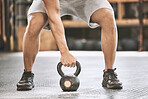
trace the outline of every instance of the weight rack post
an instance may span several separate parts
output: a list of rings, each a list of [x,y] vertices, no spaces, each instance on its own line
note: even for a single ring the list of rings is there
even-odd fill
[[[143,0],[139,0],[139,24],[140,32],[138,36],[139,43],[139,47],[138,51],[140,51],[140,53],[143,49]]]

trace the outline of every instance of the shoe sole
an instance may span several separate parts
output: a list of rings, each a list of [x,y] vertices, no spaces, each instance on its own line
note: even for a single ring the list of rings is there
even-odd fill
[[[107,88],[110,89],[122,89],[122,85],[115,85],[111,86],[107,84]]]
[[[102,83],[102,87],[104,87],[110,89],[122,89],[123,88],[122,85],[111,85],[113,86],[106,84]]]
[[[29,86],[31,87],[25,86],[17,86],[17,91],[26,91],[31,90],[35,87],[33,86]]]

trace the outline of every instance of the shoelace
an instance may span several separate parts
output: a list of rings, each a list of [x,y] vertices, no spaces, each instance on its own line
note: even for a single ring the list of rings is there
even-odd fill
[[[112,80],[117,80],[117,76],[118,76],[116,72],[114,72],[116,69],[117,68],[113,69],[113,72],[110,72],[110,73]]]
[[[29,78],[27,77],[31,77],[31,75],[27,73],[24,73],[21,80],[27,80]]]

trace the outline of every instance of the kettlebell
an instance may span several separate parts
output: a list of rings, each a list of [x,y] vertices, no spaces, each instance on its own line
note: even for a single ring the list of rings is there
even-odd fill
[[[63,65],[60,61],[57,66],[57,70],[59,74],[61,77],[60,82],[60,86],[63,91],[77,91],[78,87],[79,89],[80,82],[78,78],[77,77],[79,74],[81,70],[81,66],[79,62],[77,60],[76,63],[76,67],[77,67],[76,71],[72,76],[66,75],[64,74],[61,68],[62,68]]]

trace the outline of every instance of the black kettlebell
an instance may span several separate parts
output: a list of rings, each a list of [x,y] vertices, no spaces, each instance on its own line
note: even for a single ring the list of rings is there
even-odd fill
[[[75,73],[71,76],[65,75],[62,70],[61,67],[62,69],[62,64],[60,61],[57,66],[57,70],[59,74],[62,78],[60,80],[60,86],[63,91],[75,91],[79,88],[80,82],[78,78],[77,77],[79,74],[81,70],[81,66],[79,62],[77,60],[76,62],[76,66],[77,68]]]

